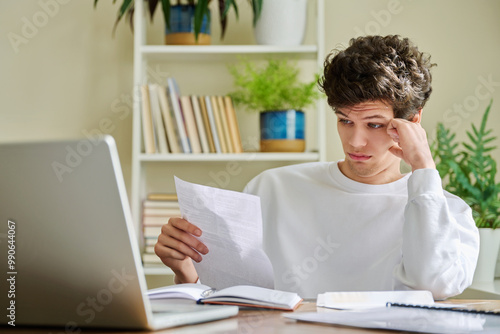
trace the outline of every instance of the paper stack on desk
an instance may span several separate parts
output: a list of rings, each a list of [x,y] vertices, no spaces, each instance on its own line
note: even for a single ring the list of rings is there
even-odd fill
[[[336,292],[328,292],[318,295],[317,302],[317,307],[322,307],[338,309],[363,309],[377,307],[385,307],[387,303],[410,304],[429,305],[427,306],[435,305],[431,291],[419,290],[410,290],[408,291],[358,291]]]
[[[364,328],[397,330],[400,331],[410,331],[424,333],[444,334],[469,333],[500,333],[500,315],[475,314],[459,312],[443,309],[408,308],[400,307],[380,307],[371,309],[359,310],[348,310],[325,312],[320,313],[312,312],[300,313],[300,312],[284,314],[285,317],[301,321],[324,323],[329,324]]]
[[[330,292],[319,294],[317,302],[318,312],[306,312],[283,315],[288,318],[303,321],[364,328],[385,329],[439,334],[476,333],[500,333],[500,315],[484,314],[479,311],[467,309],[466,305],[456,304],[435,304],[432,295],[429,291],[362,291],[360,292]]]

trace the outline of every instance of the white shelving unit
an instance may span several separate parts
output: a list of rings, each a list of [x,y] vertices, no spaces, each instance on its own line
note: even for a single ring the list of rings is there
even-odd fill
[[[175,65],[188,63],[194,61],[198,63],[206,61],[211,63],[233,61],[241,54],[252,60],[260,60],[272,57],[293,57],[298,60],[312,62],[317,69],[322,68],[324,57],[324,0],[311,0],[309,8],[314,6],[316,22],[308,23],[309,27],[315,27],[315,43],[293,47],[283,46],[245,45],[173,46],[169,45],[147,45],[146,26],[148,20],[142,0],[136,0],[134,18],[134,95],[132,174],[131,207],[137,234],[140,235],[141,203],[150,190],[175,192],[175,188],[167,189],[157,189],[166,178],[173,179],[174,168],[183,170],[188,167],[186,173],[210,175],[210,168],[220,169],[226,163],[237,163],[243,171],[238,177],[249,179],[264,169],[295,163],[326,160],[325,107],[323,101],[318,101],[315,109],[315,132],[306,134],[306,140],[315,136],[316,146],[312,151],[301,153],[268,153],[252,152],[237,154],[148,154],[142,153],[142,134],[139,86],[145,83],[148,65],[160,62]],[[145,271],[147,275],[172,274],[168,268],[162,269],[146,267]],[[228,93],[221,91],[219,95]]]

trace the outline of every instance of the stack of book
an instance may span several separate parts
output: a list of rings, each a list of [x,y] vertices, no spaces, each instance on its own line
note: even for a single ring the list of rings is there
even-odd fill
[[[238,124],[233,102],[229,96],[182,96],[174,78],[168,77],[166,86],[155,84],[141,86],[143,134],[145,153],[150,154],[159,153],[163,154],[170,153],[239,153],[243,152]]]
[[[142,227],[144,242],[144,251],[142,255],[143,265],[153,265],[162,263],[158,256],[154,253],[154,246],[156,243],[161,232],[161,227],[168,222],[168,219],[172,217],[180,217],[181,215],[176,194],[152,193],[151,192],[143,202],[142,221]]]

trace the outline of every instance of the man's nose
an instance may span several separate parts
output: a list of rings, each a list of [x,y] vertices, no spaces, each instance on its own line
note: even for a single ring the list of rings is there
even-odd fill
[[[366,132],[361,129],[355,129],[357,128],[353,129],[350,137],[349,144],[353,147],[362,147],[366,146],[368,140],[366,134]]]

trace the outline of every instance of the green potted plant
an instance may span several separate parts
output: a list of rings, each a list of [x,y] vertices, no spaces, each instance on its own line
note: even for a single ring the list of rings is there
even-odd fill
[[[486,128],[488,116],[492,105],[492,100],[484,112],[479,129],[472,123],[472,132],[466,131],[470,143],[462,142],[461,148],[455,141],[455,134],[446,129],[442,123],[438,123],[436,140],[431,147],[436,161],[436,166],[445,184],[445,189],[463,199],[471,208],[476,225],[479,229],[481,242],[479,259],[474,279],[476,281],[489,281],[493,280],[500,244],[500,183],[496,182],[497,163],[490,153],[497,147],[490,144],[497,138],[492,135],[493,130]]]
[[[187,1],[176,0],[173,6],[170,0],[143,0],[147,3],[151,21],[158,5],[160,2],[166,27],[165,44],[210,44],[210,12],[209,5],[212,0],[185,0]],[[236,0],[218,0],[218,8],[220,13],[221,39],[224,37],[227,25],[227,14],[232,7],[238,18],[238,8]],[[115,27],[124,16],[128,16],[130,25],[133,25],[134,0],[123,0],[118,12]],[[261,13],[262,3],[263,0],[248,0],[252,7],[253,13],[253,22],[254,26]],[[94,0],[94,8],[97,4],[98,0]]]
[[[248,111],[260,112],[260,151],[265,152],[303,152],[305,148],[305,138],[304,134],[305,120],[303,109],[314,103],[319,96],[319,92],[316,86],[318,75],[311,82],[300,82],[299,77],[299,69],[295,63],[283,58],[269,60],[262,66],[244,59],[238,64],[229,66],[229,70],[233,77],[236,90],[229,94],[236,104],[245,106]]]

